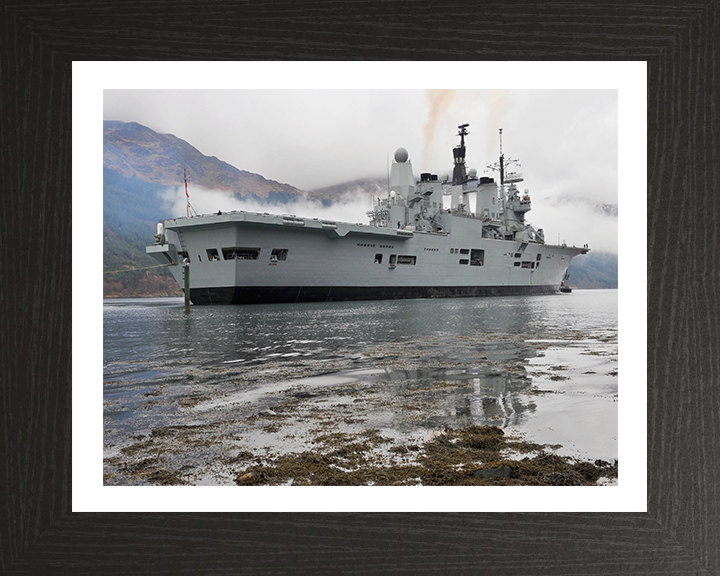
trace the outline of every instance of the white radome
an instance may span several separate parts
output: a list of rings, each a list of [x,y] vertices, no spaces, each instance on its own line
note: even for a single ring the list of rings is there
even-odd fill
[[[404,163],[408,161],[409,155],[406,149],[401,147],[395,151],[394,156],[395,161],[399,163]]]

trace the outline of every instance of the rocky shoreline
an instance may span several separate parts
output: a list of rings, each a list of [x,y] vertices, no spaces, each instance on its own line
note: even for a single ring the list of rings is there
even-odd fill
[[[471,426],[459,429],[447,429],[422,445],[396,445],[388,450],[398,456],[389,464],[372,457],[372,445],[387,441],[373,431],[356,438],[327,436],[318,450],[283,456],[271,463],[251,463],[234,476],[237,485],[277,485],[340,486],[344,485],[433,486],[490,485],[527,486],[579,486],[596,485],[601,478],[607,481],[618,478],[618,461],[611,463],[600,460],[591,463],[558,456],[545,451],[545,447],[506,437],[502,429],[494,426]],[[502,455],[508,451],[535,454],[518,460],[507,459]],[[239,454],[238,462],[250,454]]]
[[[617,338],[600,336],[579,346],[577,338],[565,340],[563,350],[588,359],[573,366],[555,364],[548,344],[500,336],[492,349],[485,334],[485,355],[471,367],[449,362],[428,367],[421,353],[413,360],[406,345],[355,355],[349,354],[321,360],[297,358],[251,365],[229,364],[224,367],[187,367],[153,387],[137,385],[135,406],[106,398],[104,478],[105,485],[253,485],[352,486],[380,485],[413,486],[490,485],[545,486],[616,485],[618,474],[618,461],[562,454],[561,446],[527,441],[517,418],[535,411],[538,402],[564,402],[587,397],[588,386],[577,384],[584,378],[602,378],[604,382],[617,380],[617,370],[599,375],[591,374],[582,362],[611,360],[607,369],[617,365],[600,350],[615,343]],[[114,427],[113,412],[131,411],[139,423],[124,441]],[[608,393],[603,402],[616,402],[616,394]]]
[[[318,435],[312,440],[316,448],[266,457],[243,449],[221,457],[225,478],[240,486],[263,485],[326,486],[450,486],[473,485],[536,486],[587,486],[614,483],[618,476],[618,461],[608,462],[601,460],[590,462],[555,455],[550,447],[530,443],[516,437],[509,437],[497,426],[470,426],[462,428],[442,430],[425,443],[404,445],[396,443],[372,429],[359,434],[331,432]],[[117,457],[106,460],[106,464],[117,471],[105,474],[106,484],[121,476],[131,484],[176,485],[194,485],[201,478],[189,467],[172,470],[164,461],[169,449],[168,444],[195,449],[210,445],[212,432],[201,426],[155,428],[148,437],[138,437],[136,443],[121,450],[124,458]],[[264,416],[270,422],[277,422],[283,417],[277,413]]]

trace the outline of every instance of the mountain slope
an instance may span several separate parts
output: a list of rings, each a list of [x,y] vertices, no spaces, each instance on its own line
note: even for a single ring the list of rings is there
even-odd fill
[[[171,213],[171,205],[166,199],[169,188],[176,189],[183,186],[183,169],[187,169],[187,177],[192,186],[224,192],[234,198],[247,198],[261,202],[282,203],[304,196],[305,192],[292,186],[265,179],[260,175],[238,169],[214,157],[207,157],[188,143],[171,134],[160,134],[135,122],[104,121],[103,126],[103,211],[104,271],[128,270],[153,266],[158,263],[145,254],[145,245],[152,243],[157,220],[181,215]],[[164,268],[154,268],[150,270],[104,273],[104,297],[180,294],[179,288]]]
[[[146,182],[168,186],[183,186],[183,169],[187,169],[188,180],[195,186],[227,192],[232,195],[243,197],[250,194],[266,199],[271,192],[299,196],[303,191],[290,185],[268,180],[257,174],[241,170],[215,157],[206,156],[188,143],[171,134],[161,134],[134,122],[103,121],[104,135],[103,165],[107,168],[125,177],[135,177]]]
[[[136,177],[127,178],[105,167],[103,187],[103,264],[104,272],[120,270],[132,270],[138,268],[154,267],[158,262],[145,254],[145,246],[152,242],[156,227],[157,221],[172,216],[164,209],[161,195],[165,187],[141,180]],[[158,295],[177,295],[181,293],[176,283],[167,270],[157,267],[141,271],[104,273],[103,291],[104,297]]]
[[[592,251],[587,254],[578,256],[573,259],[568,269],[569,278],[567,284],[574,287],[586,289],[611,288],[618,288],[618,256],[607,252],[596,252]]]

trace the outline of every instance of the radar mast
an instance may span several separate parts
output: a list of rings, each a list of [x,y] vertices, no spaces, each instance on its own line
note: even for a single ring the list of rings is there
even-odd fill
[[[467,179],[465,163],[465,155],[466,151],[465,146],[464,137],[470,133],[466,130],[469,125],[470,124],[466,123],[458,126],[459,131],[458,134],[461,139],[461,143],[453,149],[454,164],[453,177],[453,185],[462,185]]]

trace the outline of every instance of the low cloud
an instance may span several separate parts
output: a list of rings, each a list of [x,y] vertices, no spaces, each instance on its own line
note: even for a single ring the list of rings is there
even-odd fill
[[[564,241],[569,245],[581,246],[587,243],[594,251],[618,254],[618,218],[598,212],[593,204],[586,202],[554,203],[546,199],[537,202],[532,211],[528,214],[527,219],[537,228],[543,228],[545,236],[545,241],[550,244]]]
[[[197,189],[191,195],[190,202],[198,214],[210,214],[219,212],[241,211],[277,214],[288,214],[308,218],[319,218],[336,221],[364,223],[369,222],[366,212],[372,209],[374,198],[363,189],[357,189],[342,196],[330,206],[324,206],[320,201],[304,196],[285,204],[273,204],[251,199],[239,199],[221,191]],[[160,195],[165,207],[174,217],[186,216],[186,206],[186,198],[184,188],[179,187],[166,190]]]

